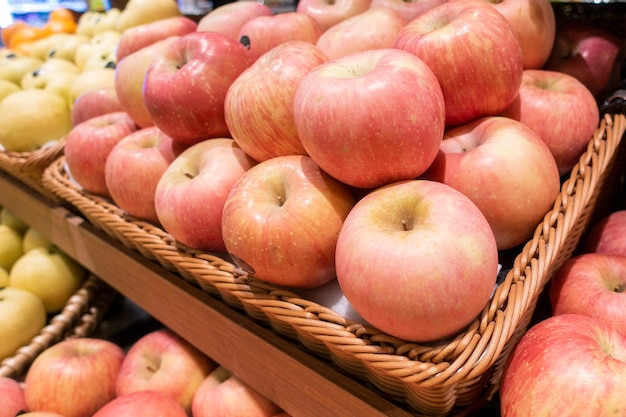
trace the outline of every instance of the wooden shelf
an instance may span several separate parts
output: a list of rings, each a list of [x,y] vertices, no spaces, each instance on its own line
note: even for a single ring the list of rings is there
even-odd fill
[[[0,172],[0,203],[43,234],[68,254],[165,325],[181,335],[219,363],[230,369],[242,379],[295,417],[300,416],[411,416],[411,413],[391,402],[363,383],[347,376],[329,362],[307,353],[303,348],[261,325],[245,314],[235,310],[183,279],[122,245],[91,225],[83,218],[69,209],[50,201],[5,173]]]

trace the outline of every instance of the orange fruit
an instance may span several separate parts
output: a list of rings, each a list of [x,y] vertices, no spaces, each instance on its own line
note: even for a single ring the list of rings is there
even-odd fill
[[[74,14],[71,10],[64,8],[57,8],[59,9],[55,9],[49,13],[48,18],[49,21],[71,21],[75,22],[75,18]]]
[[[20,28],[11,36],[10,40],[9,47],[14,49],[18,48],[21,44],[34,41],[42,38],[46,36],[45,32],[42,28],[34,27],[27,25],[21,28]]]
[[[77,23],[72,20],[49,20],[43,27],[46,36],[56,33],[73,33],[76,31]]]
[[[5,46],[10,46],[10,41],[13,35],[20,29],[28,25],[24,20],[16,20],[11,24],[1,30],[1,35],[2,41]]]

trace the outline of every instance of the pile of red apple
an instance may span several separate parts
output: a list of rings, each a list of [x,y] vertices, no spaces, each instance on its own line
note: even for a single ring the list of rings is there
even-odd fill
[[[584,238],[579,253],[564,263],[548,284],[547,291],[550,303],[551,314],[531,327],[511,353],[503,374],[500,393],[503,417],[542,415],[577,416],[626,415],[626,404],[624,400],[626,385],[626,210],[620,209],[597,221]]]
[[[102,113],[87,95],[78,99],[73,110],[89,115],[68,134],[65,153],[68,171],[84,190],[109,198],[133,217],[158,224],[182,244],[206,251],[228,254],[242,271],[275,285],[304,289],[318,288],[337,279],[343,295],[366,322],[393,336],[416,342],[439,341],[455,335],[476,317],[488,301],[496,284],[500,251],[515,248],[526,242],[554,203],[562,179],[579,160],[599,122],[598,98],[608,87],[621,40],[600,28],[594,49],[608,60],[590,62],[592,81],[555,69],[565,41],[548,0],[508,0],[495,4],[477,0],[417,2],[336,1],[331,4],[301,0],[296,11],[277,14],[257,2],[238,2],[222,6],[200,19],[194,31],[180,35],[170,23],[140,25],[121,34],[119,44],[124,53],[116,67],[114,96],[120,111]]]
[[[108,340],[97,338],[73,338],[57,343],[41,353],[32,364],[22,382],[6,377],[0,377],[0,416],[12,417],[18,415],[37,417],[110,417],[131,416],[218,417],[254,416],[261,417],[288,417],[279,407],[166,327],[143,335],[126,350]]]

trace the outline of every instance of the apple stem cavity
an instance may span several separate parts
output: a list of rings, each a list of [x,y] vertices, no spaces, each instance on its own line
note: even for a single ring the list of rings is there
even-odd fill
[[[623,293],[625,289],[626,286],[623,284],[617,284],[613,290],[616,293]]]
[[[240,43],[248,49],[250,49],[251,44],[250,39],[247,35],[243,35],[240,39]]]
[[[408,231],[413,229],[413,225],[411,221],[408,219],[402,219],[401,223],[402,225],[402,230],[404,231]]]

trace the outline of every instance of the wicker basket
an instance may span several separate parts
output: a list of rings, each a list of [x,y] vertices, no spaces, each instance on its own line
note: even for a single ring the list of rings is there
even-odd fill
[[[42,184],[42,175],[46,168],[63,153],[65,143],[65,139],[61,139],[34,151],[28,152],[18,152],[0,151],[0,169],[28,185],[48,198],[58,202],[58,197]]]
[[[97,227],[170,270],[175,271],[233,307],[243,310],[252,317],[270,326],[281,335],[298,341],[309,350],[332,361],[355,377],[370,382],[391,398],[406,404],[418,415],[469,415],[482,408],[497,391],[504,363],[512,348],[529,326],[539,297],[545,285],[553,274],[574,252],[593,216],[601,216],[611,210],[613,194],[620,188],[626,157],[626,146],[620,146],[626,127],[626,116],[605,116],[588,144],[588,148],[563,184],[552,209],[537,227],[533,236],[513,258],[502,281],[478,318],[452,340],[432,345],[408,343],[361,324],[349,320],[332,310],[299,296],[294,292],[278,288],[245,275],[224,256],[202,252],[178,245],[173,238],[156,226],[130,217],[106,200],[84,193],[67,177],[62,156],[44,172],[44,184],[79,210]]]
[[[16,379],[21,379],[37,356],[46,349],[62,340],[77,337],[85,337],[92,333],[100,323],[104,314],[108,309],[117,293],[103,281],[91,274],[82,286],[68,301],[63,309],[51,318],[46,326],[41,330],[40,334],[33,338],[29,344],[22,347],[11,357],[5,358],[0,364],[0,376],[10,377]]]

